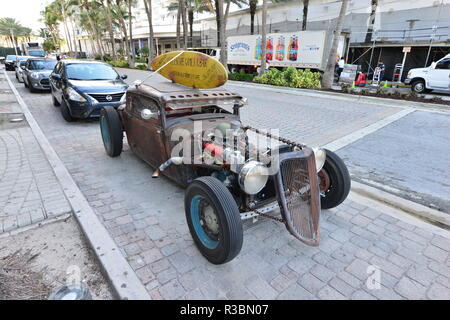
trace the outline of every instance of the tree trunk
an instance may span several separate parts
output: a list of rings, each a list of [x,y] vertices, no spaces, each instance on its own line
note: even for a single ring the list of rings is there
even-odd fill
[[[334,70],[335,66],[337,49],[339,41],[339,37],[341,34],[342,28],[344,24],[346,15],[347,7],[350,0],[342,0],[342,3],[335,31],[331,48],[327,62],[326,69],[323,76],[322,83],[323,88],[330,89],[332,86],[334,78]]]
[[[215,0],[216,21],[217,46],[220,47],[221,47],[221,40],[220,42],[221,37],[220,32],[221,28],[221,24],[222,20],[220,17],[222,16],[223,18],[223,11],[222,9],[222,13],[220,13],[219,6],[223,9],[223,0]]]
[[[128,0],[128,12],[129,18],[128,16],[129,22],[129,31],[130,51],[131,55],[130,53],[128,64],[129,63],[130,68],[134,68],[134,48],[133,43],[132,24],[132,8],[131,10],[132,4],[132,0]]]
[[[188,28],[187,19],[186,4],[186,0],[179,0],[180,5],[181,9],[181,17],[183,28],[183,49],[185,50],[187,49],[188,41]]]
[[[192,47],[193,47],[193,31],[194,15],[194,11],[192,7],[189,7],[188,13],[189,29],[189,35],[190,33],[189,40],[189,46]]]
[[[254,33],[254,25],[255,17],[257,6],[258,0],[251,0],[249,1],[250,13],[250,30],[252,36]]]
[[[149,27],[149,62],[153,60],[155,56],[154,49],[154,43],[153,45],[154,39],[154,34],[152,22],[152,1],[150,0],[144,0],[145,10],[146,10]]]
[[[77,56],[77,43],[75,27],[75,22],[74,20],[70,18],[70,23],[72,27],[73,43],[74,46],[73,47],[75,54],[75,59]]]
[[[108,23],[108,27],[110,38],[111,43],[112,55],[113,59],[116,60],[115,40],[112,24],[112,17],[111,0],[107,0],[107,13]]]
[[[219,25],[217,26],[221,29],[219,29],[219,33],[220,49],[221,47],[220,54],[220,61],[226,69],[227,67],[226,47],[225,32],[224,13],[223,8],[224,0],[217,0],[216,3],[219,16],[218,17]]]
[[[177,13],[176,31],[176,43],[177,49],[180,49],[181,47],[181,41],[180,43],[181,35],[181,11],[180,6],[178,6]]]
[[[371,13],[369,19],[367,32],[365,38],[365,42],[367,43],[371,42],[373,31],[373,27],[375,22],[377,6],[378,6],[378,0],[371,0]]]
[[[128,57],[131,54],[130,51],[128,40],[127,30],[124,17],[123,17],[121,9],[121,2],[120,0],[116,0],[116,4],[118,7],[118,11],[119,23],[121,27],[125,39],[124,42],[125,46],[124,51],[125,49],[125,53]]]
[[[309,0],[303,0],[303,10],[302,25],[302,29],[303,31],[306,30],[307,24],[308,12],[309,4]]]
[[[266,30],[267,10],[267,0],[263,0],[262,17],[262,25],[261,23],[262,29],[261,45],[262,53],[261,61],[260,74],[258,75],[262,75],[265,71],[266,67],[266,37],[267,35]]]
[[[66,15],[64,3],[62,3],[61,6],[61,11],[63,20],[63,24],[65,33],[67,39],[68,49],[69,47],[69,52],[72,52],[72,42],[69,31],[68,32],[67,21],[67,15]]]

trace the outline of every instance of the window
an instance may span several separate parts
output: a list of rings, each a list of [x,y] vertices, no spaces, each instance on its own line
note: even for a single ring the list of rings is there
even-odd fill
[[[164,48],[165,46],[165,49],[170,49],[171,48],[171,44],[169,43],[170,44],[165,44]]]
[[[79,80],[115,80],[119,78],[118,73],[110,66],[105,64],[99,63],[71,63],[66,65],[66,73],[68,79]]]
[[[435,70],[436,69],[448,69],[446,70],[450,69],[450,59],[444,59],[442,60],[436,64]]]
[[[57,62],[58,61],[50,60],[30,60],[30,65],[29,69],[32,70],[53,70]]]

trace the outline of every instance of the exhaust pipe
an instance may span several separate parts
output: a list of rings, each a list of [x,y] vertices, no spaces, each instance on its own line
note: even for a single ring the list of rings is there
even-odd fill
[[[158,178],[161,172],[165,170],[170,166],[173,164],[175,165],[179,165],[182,164],[183,160],[183,157],[172,157],[162,164],[153,172],[152,177],[153,178]]]

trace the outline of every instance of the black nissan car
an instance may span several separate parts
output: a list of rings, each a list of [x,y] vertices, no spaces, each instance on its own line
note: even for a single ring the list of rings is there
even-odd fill
[[[123,80],[128,76],[124,75],[120,76],[110,65],[105,63],[96,61],[74,60],[61,60],[55,67],[50,77],[51,88],[53,103],[56,106],[61,106],[61,113],[64,119],[69,122],[82,118],[98,117],[102,107],[107,106],[117,107],[125,102],[125,93],[128,86]]]

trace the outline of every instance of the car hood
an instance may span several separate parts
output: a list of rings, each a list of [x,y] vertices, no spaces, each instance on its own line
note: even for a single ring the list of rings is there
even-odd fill
[[[121,80],[95,80],[91,81],[85,80],[69,80],[69,84],[80,91],[86,93],[100,93],[121,92],[126,91],[128,87],[126,83]]]
[[[39,74],[41,78],[48,78],[52,72],[52,70],[29,70],[33,73],[37,73]]]
[[[414,68],[409,70],[408,73],[410,72],[411,73],[421,73],[430,69],[431,68],[426,67],[428,68]]]

